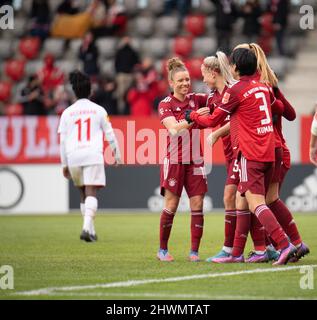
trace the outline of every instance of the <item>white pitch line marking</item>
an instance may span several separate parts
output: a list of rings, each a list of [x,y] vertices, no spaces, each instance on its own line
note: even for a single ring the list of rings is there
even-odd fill
[[[149,284],[160,283],[176,282],[193,280],[233,276],[250,274],[278,272],[295,270],[299,269],[303,267],[309,267],[316,268],[317,265],[302,265],[298,266],[282,267],[260,269],[246,270],[229,272],[217,273],[211,273],[205,274],[176,277],[156,279],[132,280],[125,281],[100,284],[76,286],[54,287],[45,288],[34,290],[17,292],[11,294],[14,295],[33,296],[44,295],[48,295],[56,291],[68,291],[87,290],[101,288],[119,288],[136,286]]]

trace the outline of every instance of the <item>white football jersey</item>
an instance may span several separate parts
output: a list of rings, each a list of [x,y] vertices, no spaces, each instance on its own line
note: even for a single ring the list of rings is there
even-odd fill
[[[109,124],[112,129],[108,119],[108,115],[105,109],[87,99],[79,99],[72,105],[66,109],[62,114],[58,131],[65,146],[65,153],[68,167],[95,165],[96,164],[104,164],[103,147],[104,137],[109,129]]]

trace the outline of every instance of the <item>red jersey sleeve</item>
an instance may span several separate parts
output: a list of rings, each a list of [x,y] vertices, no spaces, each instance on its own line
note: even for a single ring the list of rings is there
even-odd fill
[[[231,90],[229,88],[226,93],[224,95],[221,103],[211,115],[203,115],[205,116],[200,115],[196,112],[192,112],[190,116],[191,120],[203,127],[215,127],[223,122],[227,116],[234,112],[237,107],[238,107],[240,102],[237,95]]]
[[[160,121],[162,122],[165,118],[171,117],[175,117],[172,110],[170,102],[171,100],[171,98],[169,96],[167,97],[159,103],[158,109]]]
[[[284,106],[283,118],[284,116],[287,120],[292,121],[296,119],[296,112],[292,105],[288,101],[280,90],[281,89],[277,88],[275,93],[277,98],[282,101],[282,102]]]

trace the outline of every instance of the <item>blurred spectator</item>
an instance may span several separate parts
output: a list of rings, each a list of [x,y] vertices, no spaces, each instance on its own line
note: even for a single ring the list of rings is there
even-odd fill
[[[76,3],[75,0],[64,0],[57,8],[57,13],[60,14],[67,14],[71,15],[79,13],[79,8],[78,8]]]
[[[154,107],[154,101],[159,92],[158,87],[158,75],[154,67],[153,62],[150,58],[145,58],[141,65],[137,66],[135,73],[135,86],[128,93],[128,101],[130,105],[131,115],[136,116],[149,116],[152,114]]]
[[[83,61],[84,71],[85,73],[95,80],[95,79],[99,74],[98,62],[98,58],[99,54],[97,46],[95,44],[93,33],[89,32],[84,36],[83,42],[79,50],[79,59]]]
[[[26,85],[22,90],[20,96],[19,102],[24,106],[24,114],[27,115],[45,115],[47,114],[43,100],[44,102],[43,92],[41,88],[39,79],[37,75],[31,75],[28,79],[28,81]]]
[[[216,12],[215,27],[217,31],[217,49],[223,51],[229,55],[231,48],[231,44],[232,30],[234,22],[238,15],[236,6],[233,0],[209,0],[215,4]]]
[[[278,50],[280,55],[285,55],[284,43],[285,31],[286,27],[287,29],[289,10],[290,12],[290,0],[271,0],[269,5],[270,11],[273,15],[273,22]]]
[[[245,4],[242,8],[242,17],[244,18],[243,33],[247,38],[246,42],[250,43],[253,42],[257,42],[257,40],[260,34],[261,29],[260,18],[262,14],[262,9],[259,0],[247,0]]]
[[[116,78],[117,88],[118,108],[118,112],[122,115],[125,111],[126,106],[125,97],[128,90],[131,86],[133,81],[133,76],[132,72],[133,72],[135,66],[140,62],[139,55],[134,49],[131,45],[131,41],[129,37],[124,37],[121,42],[115,55],[115,64]]]
[[[120,4],[118,4],[116,0],[93,0],[87,11],[92,15],[93,26],[92,31],[96,38],[106,36],[111,36],[119,34],[122,34],[125,30],[127,19],[124,6]]]
[[[60,85],[62,86],[58,86],[53,95],[54,105],[54,114],[61,115],[64,110],[69,106],[72,104],[71,94],[69,90],[64,86]]]
[[[117,105],[117,101],[115,92],[116,90],[116,84],[114,80],[115,79],[109,79],[105,78],[100,80],[99,86],[97,90],[93,95],[92,97],[92,101],[105,108],[108,114],[110,115],[114,115],[118,114]]]
[[[37,36],[38,37],[43,41],[44,40],[48,37],[51,19],[50,7],[48,3],[48,1],[42,0],[33,0],[31,10],[30,16],[31,20],[30,34],[33,36]]]
[[[44,58],[44,66],[38,72],[38,76],[44,93],[46,93],[55,89],[60,85],[64,83],[64,75],[62,71],[56,66],[55,67],[55,62],[54,58],[51,54],[47,54]]]
[[[184,18],[189,12],[191,5],[191,0],[164,0],[164,9],[163,14],[167,15],[171,14],[174,9],[176,9],[179,15],[179,25],[180,27]]]

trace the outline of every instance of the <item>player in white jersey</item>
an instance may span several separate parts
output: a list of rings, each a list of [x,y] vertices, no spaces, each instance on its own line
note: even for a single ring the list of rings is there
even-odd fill
[[[313,164],[317,166],[317,110],[316,113],[315,113],[311,127],[311,131],[310,148],[310,159]]]
[[[94,225],[94,220],[98,206],[97,195],[98,188],[106,186],[103,149],[104,137],[107,139],[114,154],[116,164],[121,164],[121,157],[119,147],[106,111],[104,108],[92,102],[88,99],[91,93],[91,85],[89,77],[79,71],[75,71],[70,74],[70,81],[74,92],[78,100],[64,111],[61,117],[58,132],[60,135],[60,145],[61,161],[65,178],[72,180],[75,186],[79,188],[81,201],[80,206],[84,221],[83,228],[80,239],[88,242],[97,241]]]

